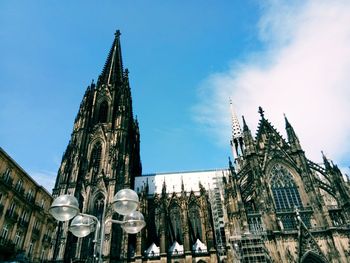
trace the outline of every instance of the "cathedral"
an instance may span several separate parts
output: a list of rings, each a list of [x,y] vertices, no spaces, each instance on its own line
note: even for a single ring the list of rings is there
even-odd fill
[[[345,179],[338,167],[323,155],[323,164],[316,164],[307,158],[292,126],[285,116],[286,139],[282,137],[266,117],[263,109],[259,108],[260,119],[255,137],[243,119],[241,125],[232,108],[232,136],[231,145],[233,156],[226,169],[142,175],[140,156],[140,135],[138,123],[133,114],[128,72],[123,66],[119,31],[117,31],[105,65],[96,83],[91,83],[85,93],[75,120],[72,135],[62,159],[53,191],[53,198],[67,193],[77,198],[81,212],[94,215],[102,221],[123,218],[112,212],[110,204],[117,191],[123,188],[132,188],[138,193],[140,201],[139,210],[145,215],[146,227],[137,234],[127,234],[117,225],[106,225],[104,238],[100,256],[103,262],[198,263],[221,262],[290,262],[303,263],[350,262],[350,189],[349,180]],[[93,233],[84,238],[77,238],[68,231],[68,223],[57,223],[56,242],[52,254],[52,262],[93,262]]]

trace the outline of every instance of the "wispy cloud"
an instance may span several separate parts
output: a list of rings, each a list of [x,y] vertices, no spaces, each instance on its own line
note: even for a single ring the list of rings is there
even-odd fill
[[[258,120],[257,108],[260,104],[266,111],[266,116],[280,131],[284,132],[283,113],[286,113],[288,118],[294,127],[308,156],[316,161],[320,159],[320,150],[324,150],[331,158],[342,160],[350,148],[350,123],[348,115],[350,107],[350,1],[303,1],[297,4],[292,1],[271,1],[263,7],[263,14],[257,27],[260,33],[259,37],[266,49],[262,52],[252,54],[246,61],[234,62],[228,71],[210,75],[203,83],[199,91],[200,102],[196,107],[196,119],[207,126],[227,144],[230,135],[230,120],[228,102],[228,97],[232,98],[238,114],[244,114],[251,128],[255,128]]]
[[[52,190],[54,187],[55,182],[57,174],[55,172],[49,171],[29,171],[28,173],[37,183],[38,184],[42,186],[50,193],[52,193]]]

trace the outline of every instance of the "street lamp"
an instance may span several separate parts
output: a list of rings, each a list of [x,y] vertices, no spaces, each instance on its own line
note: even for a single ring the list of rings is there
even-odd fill
[[[56,198],[49,209],[50,214],[58,221],[67,221],[72,219],[69,229],[76,237],[84,237],[95,231],[94,244],[94,258],[96,258],[96,246],[98,235],[100,238],[100,250],[98,262],[102,262],[102,250],[105,232],[104,234],[105,225],[110,222],[113,223],[120,224],[125,232],[131,234],[135,234],[142,230],[142,228],[146,225],[142,213],[136,210],[139,204],[139,199],[137,193],[130,189],[122,189],[113,197],[112,204],[113,210],[124,216],[123,221],[108,219],[104,222],[102,228],[100,221],[95,216],[87,214],[80,213],[78,201],[74,196],[68,195],[62,195]]]

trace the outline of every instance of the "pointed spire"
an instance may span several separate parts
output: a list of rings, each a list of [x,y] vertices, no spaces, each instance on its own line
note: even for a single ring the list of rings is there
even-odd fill
[[[243,130],[245,131],[249,131],[249,128],[246,123],[244,116],[242,116],[243,124]]]
[[[285,121],[286,128],[292,127],[289,122],[287,118],[285,113],[283,113]]]
[[[165,176],[164,179],[162,187],[162,196],[165,197],[166,195],[166,187]]]
[[[231,121],[232,119],[232,137],[231,142],[232,152],[235,162],[241,155],[242,157],[243,147],[243,142],[242,133],[241,129],[240,124],[233,108],[232,100],[230,98]]]
[[[233,107],[232,101],[230,98],[230,108],[231,112],[232,130],[232,137],[235,138],[233,139],[242,137],[242,134],[240,124],[237,117]]]
[[[326,170],[330,171],[332,169],[331,165],[328,160],[323,151],[321,151],[324,164]]]
[[[293,149],[297,150],[301,150],[301,148],[299,140],[295,132],[293,127],[292,126],[289,122],[285,114],[284,113],[285,124],[288,140],[288,141],[293,148]]]
[[[248,155],[254,152],[255,152],[255,145],[253,137],[249,128],[246,123],[244,116],[242,116],[243,122],[243,136],[244,146],[244,151],[245,155]]]
[[[99,78],[99,84],[112,84],[117,82],[121,82],[123,78],[123,72],[122,57],[121,52],[120,37],[121,33],[118,29],[115,34],[115,37],[110,51],[106,62],[102,72]]]

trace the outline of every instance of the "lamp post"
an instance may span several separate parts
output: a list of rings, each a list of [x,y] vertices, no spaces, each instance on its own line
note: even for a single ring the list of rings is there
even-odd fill
[[[142,230],[142,228],[146,225],[142,213],[136,210],[139,204],[139,199],[137,193],[130,189],[122,189],[114,196],[111,204],[115,212],[124,216],[123,221],[108,219],[104,222],[101,223],[98,218],[92,215],[80,213],[77,199],[71,195],[61,195],[56,198],[49,209],[50,214],[58,221],[67,221],[73,219],[69,227],[69,231],[74,235],[81,238],[86,236],[95,231],[94,241],[94,258],[96,258],[96,246],[99,236],[100,240],[98,262],[101,263],[102,259],[103,244],[105,232],[105,225],[109,223],[115,223],[120,225],[126,233],[135,234]]]

